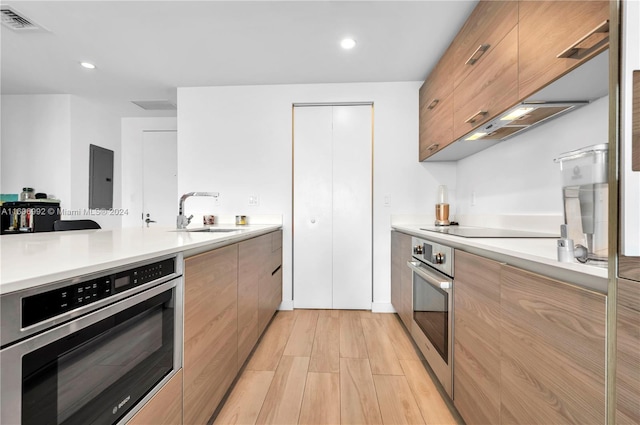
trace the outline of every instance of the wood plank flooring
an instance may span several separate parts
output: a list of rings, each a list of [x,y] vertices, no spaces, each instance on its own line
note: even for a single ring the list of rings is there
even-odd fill
[[[315,425],[360,424],[422,424],[459,425],[459,417],[452,413],[424,365],[424,360],[412,343],[405,329],[395,314],[376,314],[364,311],[326,310],[279,311],[259,343],[215,420],[214,424],[311,424]]]

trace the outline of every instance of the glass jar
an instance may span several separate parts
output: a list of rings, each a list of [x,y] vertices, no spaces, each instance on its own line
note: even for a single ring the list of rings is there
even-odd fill
[[[24,201],[28,200],[35,199],[35,193],[33,188],[28,187],[24,187],[20,195],[20,201]]]

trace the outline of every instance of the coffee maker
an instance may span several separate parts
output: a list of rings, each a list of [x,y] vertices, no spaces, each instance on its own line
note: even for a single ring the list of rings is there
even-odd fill
[[[597,262],[606,263],[608,256],[608,145],[604,143],[564,153],[553,161],[559,163],[562,173],[564,216],[563,238],[565,238],[563,244],[569,251],[573,250],[575,258],[581,262]],[[559,240],[559,257],[561,244]]]

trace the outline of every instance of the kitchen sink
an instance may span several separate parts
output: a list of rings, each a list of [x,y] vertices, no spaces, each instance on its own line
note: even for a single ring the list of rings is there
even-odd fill
[[[233,229],[213,228],[198,228],[196,229],[187,229],[188,232],[204,232],[221,233],[232,232],[237,231],[242,229]]]

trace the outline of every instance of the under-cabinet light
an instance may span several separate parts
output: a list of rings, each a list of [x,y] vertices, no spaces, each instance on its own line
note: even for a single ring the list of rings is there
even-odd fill
[[[471,141],[480,139],[488,134],[489,133],[483,132],[476,132],[464,140]]]
[[[521,107],[500,118],[501,121],[512,121],[523,116],[537,108],[531,107]]]

